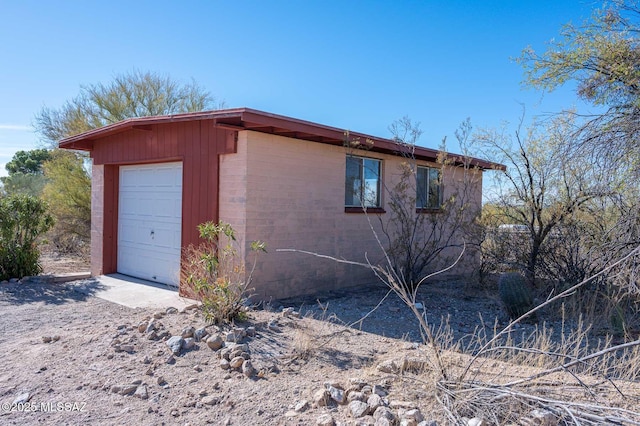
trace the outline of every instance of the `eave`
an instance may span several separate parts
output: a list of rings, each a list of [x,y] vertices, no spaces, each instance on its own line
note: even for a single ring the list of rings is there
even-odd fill
[[[92,151],[96,142],[102,138],[125,131],[150,131],[154,125],[199,120],[209,120],[217,127],[238,131],[246,130],[288,137],[339,146],[347,145],[355,141],[359,141],[361,146],[372,151],[390,154],[401,155],[406,151],[406,147],[392,140],[336,128],[307,121],[247,108],[232,109],[189,113],[161,116],[141,117],[133,118],[92,130],[60,140],[59,148],[87,151]],[[437,161],[439,151],[419,146],[414,149],[413,155],[416,159],[428,161]],[[475,158],[471,158],[471,165],[483,169],[506,170],[504,165]],[[457,164],[461,164],[462,155],[446,154]]]

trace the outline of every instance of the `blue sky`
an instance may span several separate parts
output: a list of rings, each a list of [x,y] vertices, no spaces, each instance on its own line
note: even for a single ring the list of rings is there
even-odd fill
[[[4,165],[17,150],[39,148],[40,142],[31,127],[35,113],[44,106],[56,108],[79,93],[79,85],[110,81],[114,75],[134,70],[159,72],[186,83],[193,79],[232,107],[244,106],[388,138],[390,122],[406,115],[420,123],[424,133],[419,144],[435,148],[446,135],[450,150],[456,151],[453,134],[458,125],[469,116],[475,128],[498,127],[503,121],[518,122],[524,103],[529,117],[579,105],[570,87],[546,95],[521,86],[523,69],[513,61],[528,44],[540,51],[550,39],[558,36],[562,23],[583,21],[602,3],[590,0],[470,1],[237,1],[0,1],[0,176],[5,175]]]

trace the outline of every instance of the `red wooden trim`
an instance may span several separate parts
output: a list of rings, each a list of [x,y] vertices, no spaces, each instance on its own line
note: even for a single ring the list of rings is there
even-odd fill
[[[174,157],[167,157],[148,159],[135,160],[117,161],[109,162],[108,165],[126,166],[131,165],[138,165],[157,164],[175,162],[183,162],[184,158],[183,156],[176,156]]]
[[[117,272],[117,262],[118,220],[118,202],[119,180],[119,166],[113,165],[104,165],[104,213],[103,250],[103,273],[108,274]]]
[[[119,134],[134,127],[153,127],[157,125],[168,125],[188,122],[207,121],[214,122],[214,126],[222,126],[236,130],[248,130],[276,134],[289,134],[307,140],[335,145],[343,144],[345,130],[307,121],[246,108],[233,109],[161,116],[132,118],[64,139],[58,144],[61,148],[85,150],[90,151],[95,149],[94,141]],[[404,148],[391,139],[377,137],[355,132],[349,132],[351,140],[358,139],[363,143],[368,139],[374,142],[371,150],[391,154],[402,154]],[[416,147],[413,153],[417,159],[430,160],[436,160],[439,152],[430,148]],[[471,165],[484,169],[507,170],[504,165],[479,159],[473,157]],[[448,157],[454,160],[455,164],[461,165],[461,156],[448,153]]]

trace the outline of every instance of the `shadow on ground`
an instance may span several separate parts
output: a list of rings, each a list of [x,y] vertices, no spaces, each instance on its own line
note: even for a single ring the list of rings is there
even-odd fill
[[[37,279],[33,280],[29,280],[23,283],[13,283],[0,285],[0,304],[18,305],[36,303],[43,303],[49,305],[58,305],[73,302],[85,301],[104,288],[103,284],[99,283],[96,279],[91,278],[70,283],[48,283]]]

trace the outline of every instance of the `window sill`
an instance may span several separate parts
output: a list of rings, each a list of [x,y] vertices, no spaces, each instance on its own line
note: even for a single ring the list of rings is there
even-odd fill
[[[442,209],[440,208],[416,208],[416,213],[425,214],[433,214],[442,213]]]
[[[365,208],[359,207],[345,207],[345,213],[365,213],[382,214],[387,212],[382,208],[378,207],[369,207]]]

